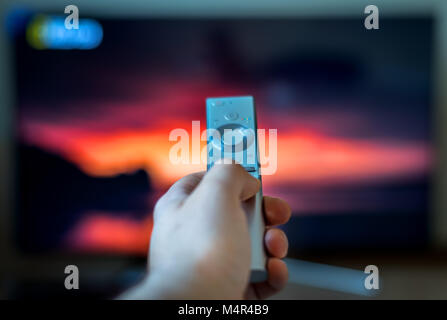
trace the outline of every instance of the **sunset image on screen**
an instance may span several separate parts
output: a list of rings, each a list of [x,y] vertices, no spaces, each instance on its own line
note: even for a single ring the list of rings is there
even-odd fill
[[[323,50],[317,58],[310,58],[289,44],[290,39],[282,32],[272,41],[283,42],[275,51],[267,43],[255,56],[251,50],[231,41],[231,32],[223,27],[220,32],[206,31],[199,25],[187,24],[179,39],[187,43],[181,59],[174,55],[174,44],[166,41],[175,25],[158,25],[158,34],[152,29],[145,34],[151,45],[138,38],[126,39],[107,33],[113,22],[104,22],[104,43],[92,51],[79,53],[67,51],[38,51],[27,47],[20,50],[18,132],[25,171],[24,179],[30,202],[45,198],[42,207],[24,207],[26,226],[31,230],[47,227],[49,220],[53,227],[41,244],[42,248],[58,246],[74,251],[143,254],[147,253],[152,225],[152,212],[156,201],[173,182],[190,173],[207,169],[205,164],[172,164],[168,154],[177,141],[169,141],[169,133],[176,128],[186,129],[192,139],[192,121],[200,121],[200,131],[206,130],[205,99],[209,97],[252,95],[255,99],[258,116],[258,128],[265,129],[267,141],[269,129],[277,129],[277,172],[262,177],[264,194],[282,197],[290,203],[295,217],[303,216],[371,212],[410,212],[419,206],[418,197],[407,197],[406,191],[390,194],[387,187],[405,185],[427,178],[432,164],[431,146],[427,133],[427,113],[423,98],[400,99],[409,92],[391,82],[385,84],[377,74],[378,87],[389,95],[389,101],[379,101],[369,94],[369,87],[377,84],[366,81],[361,71],[364,65],[348,64],[343,57],[335,59]],[[55,67],[68,56],[85,68],[72,69],[68,77],[62,68]],[[404,118],[397,110],[407,109]],[[132,27],[123,23],[123,32]],[[206,142],[201,141],[201,148],[206,148]],[[42,74],[38,81],[34,74]]]

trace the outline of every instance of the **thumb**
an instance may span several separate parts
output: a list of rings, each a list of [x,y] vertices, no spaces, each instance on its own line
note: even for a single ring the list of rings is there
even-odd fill
[[[249,174],[241,165],[233,163],[232,164],[216,163],[210,171],[205,176],[199,186],[197,191],[201,193],[201,191],[213,189],[235,200],[244,201],[254,196],[260,190],[260,181]]]

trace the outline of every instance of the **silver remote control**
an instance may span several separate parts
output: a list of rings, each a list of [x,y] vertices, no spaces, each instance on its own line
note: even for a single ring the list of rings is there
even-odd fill
[[[220,159],[230,159],[242,165],[246,171],[256,178],[261,180],[259,160],[256,113],[253,96],[209,98],[206,101],[207,123],[207,166],[208,170],[213,166],[214,162]],[[262,186],[260,191],[253,197],[243,203],[243,207],[246,213],[248,222],[251,244],[251,282],[261,282],[267,280],[266,261],[266,255],[264,245],[264,238],[265,226],[263,213]]]

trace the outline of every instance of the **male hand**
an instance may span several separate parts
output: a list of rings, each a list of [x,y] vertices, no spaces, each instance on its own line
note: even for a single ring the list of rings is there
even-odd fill
[[[280,259],[286,256],[288,247],[287,239],[283,231],[272,226],[288,222],[291,212],[287,203],[277,198],[264,197],[264,213],[267,227],[264,239],[268,257],[267,263],[268,279],[264,283],[249,284],[250,266],[250,240],[246,217],[240,203],[254,196],[260,188],[260,181],[254,178],[239,165],[233,164],[217,164],[207,173],[202,172],[189,175],[177,181],[157,203],[154,212],[154,223],[149,254],[149,275],[142,283],[122,296],[122,298],[141,299],[263,299],[281,290],[287,282],[288,274],[286,264]]]

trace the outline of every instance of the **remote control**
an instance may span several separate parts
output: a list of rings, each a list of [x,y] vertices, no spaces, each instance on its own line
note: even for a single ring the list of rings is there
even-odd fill
[[[223,159],[230,159],[238,163],[248,172],[254,177],[261,180],[258,148],[257,125],[254,101],[253,96],[209,98],[206,101],[207,123],[207,169],[210,170],[216,160]],[[266,256],[263,238],[264,238],[265,226],[263,213],[262,186],[260,191],[253,197],[242,204],[247,216],[251,243],[251,275],[250,280],[252,283],[265,281],[267,278],[266,265]]]

